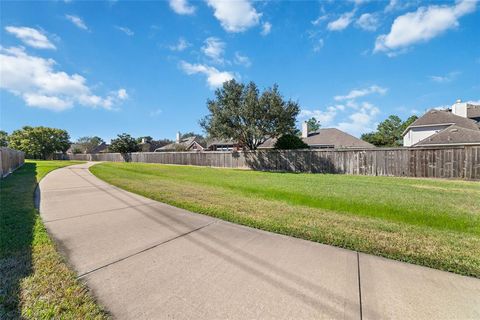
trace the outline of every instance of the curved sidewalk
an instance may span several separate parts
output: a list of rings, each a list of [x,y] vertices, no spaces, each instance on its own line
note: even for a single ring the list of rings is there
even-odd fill
[[[245,227],[190,212],[148,199],[111,186],[92,175],[87,168],[94,163],[88,163],[55,170],[47,175],[39,184],[40,212],[45,225],[81,279],[85,281],[98,299],[117,319],[306,319],[333,318],[341,319],[480,319],[480,280],[364,254]]]

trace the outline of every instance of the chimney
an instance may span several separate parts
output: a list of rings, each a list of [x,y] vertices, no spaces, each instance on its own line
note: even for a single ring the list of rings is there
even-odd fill
[[[466,118],[467,116],[467,105],[466,103],[461,101],[461,99],[457,99],[455,103],[452,105],[451,110],[452,108],[452,113],[458,116],[460,116]]]
[[[308,136],[308,125],[307,121],[304,121],[302,124],[302,138],[307,138]]]
[[[180,139],[181,133],[178,131],[177,130],[176,137],[176,143],[180,143]]]

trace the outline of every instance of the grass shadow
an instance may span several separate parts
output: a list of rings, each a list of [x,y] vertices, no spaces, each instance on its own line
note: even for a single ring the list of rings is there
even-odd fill
[[[32,273],[32,249],[34,238],[33,236],[37,212],[34,203],[34,192],[37,185],[36,175],[37,173],[36,163],[25,163],[22,167],[4,179],[0,180],[0,288],[0,319],[16,318],[20,317],[21,313],[20,308],[20,287],[21,281]]]

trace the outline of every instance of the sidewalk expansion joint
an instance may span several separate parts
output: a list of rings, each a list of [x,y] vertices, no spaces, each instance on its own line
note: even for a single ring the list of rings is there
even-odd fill
[[[358,282],[359,296],[360,320],[364,319],[363,318],[362,309],[362,299],[361,284],[360,267],[359,256],[359,252],[356,252],[357,256],[357,266]]]
[[[219,222],[217,221],[212,221],[212,222],[192,230],[179,235],[167,240],[161,242],[148,247],[137,252],[116,260],[108,263],[99,267],[93,269],[82,274],[77,276],[77,279],[80,279],[99,270],[100,270],[117,263],[138,255],[145,252],[158,247],[175,240],[188,235],[205,228],[213,224]]]

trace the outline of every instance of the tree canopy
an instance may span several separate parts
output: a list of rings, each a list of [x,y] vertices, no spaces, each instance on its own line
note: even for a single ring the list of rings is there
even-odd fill
[[[296,135],[292,134],[285,134],[278,138],[274,146],[275,149],[285,150],[294,149],[307,149],[310,147],[305,143],[304,143],[302,139]]]
[[[409,117],[407,120],[403,121],[396,115],[390,115],[387,119],[383,121],[377,126],[377,130],[374,132],[363,134],[361,137],[361,139],[370,143],[376,146],[392,147],[401,146],[403,145],[403,139],[402,134],[405,129],[419,117],[414,115]]]
[[[139,147],[137,142],[135,138],[133,138],[130,134],[124,133],[123,134],[119,134],[116,139],[112,139],[111,144],[109,147],[110,151],[124,154],[132,152],[135,152],[139,150]]]
[[[9,148],[20,150],[25,152],[26,158],[41,159],[47,159],[51,157],[53,153],[58,152],[64,153],[70,146],[69,135],[65,130],[40,126],[41,127],[34,127],[26,126],[21,129],[15,130],[9,137]]]
[[[87,136],[79,138],[75,143],[74,147],[74,149],[84,153],[90,153],[97,147],[104,142],[100,137],[96,136],[91,137]]]
[[[241,145],[251,150],[255,150],[261,144],[266,141],[269,137],[275,138],[285,134],[292,134],[296,131],[295,126],[295,121],[300,109],[299,105],[291,100],[285,101],[279,92],[277,84],[265,90],[260,94],[259,90],[256,84],[252,82],[245,84],[239,83],[233,79],[224,83],[223,86],[215,91],[215,99],[207,101],[207,107],[211,113],[200,121],[200,125],[208,134],[212,138],[236,140]]]
[[[7,147],[8,145],[8,133],[6,131],[0,130],[0,147]]]
[[[314,117],[313,117],[308,120],[307,119],[307,124],[308,132],[314,132],[320,129],[320,122]]]

